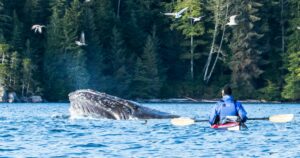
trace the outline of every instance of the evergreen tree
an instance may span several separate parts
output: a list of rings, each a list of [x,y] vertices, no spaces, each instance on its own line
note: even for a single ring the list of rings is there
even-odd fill
[[[143,48],[142,50],[146,37],[146,35],[142,28],[139,25],[139,24],[136,11],[131,10],[128,13],[129,16],[121,20],[126,21],[127,21],[128,24],[123,27],[124,39],[125,42],[129,52],[130,52],[134,55],[138,56],[142,54],[140,53],[143,52]]]
[[[68,85],[66,79],[65,81],[66,75],[66,69],[65,64],[66,58],[64,48],[65,48],[63,32],[63,15],[59,15],[59,12],[63,12],[61,11],[57,11],[60,9],[55,6],[53,8],[52,15],[50,19],[50,23],[47,27],[47,40],[46,49],[44,57],[44,69],[45,71],[44,76],[45,86],[46,92],[47,90],[46,96],[50,101],[55,100],[63,100],[66,98],[66,94],[68,93],[66,85],[67,86]]]
[[[290,1],[289,8],[289,18],[290,16],[289,25],[290,26],[288,32],[289,33],[288,38],[288,55],[285,60],[287,69],[288,69],[288,73],[286,76],[285,80],[286,84],[282,93],[283,97],[287,99],[298,100],[300,99],[300,29],[298,28],[300,23],[300,2],[298,1]]]
[[[52,12],[52,17],[54,12],[56,15],[57,13],[57,17],[61,17],[60,18],[64,16],[66,10],[68,5],[68,1],[64,0],[54,0],[50,2],[50,4]]]
[[[289,72],[285,79],[286,83],[286,84],[282,93],[282,96],[287,99],[295,100],[299,100],[300,98],[300,51],[299,51],[295,53],[291,53],[289,56],[289,61],[288,68]]]
[[[107,69],[109,69],[111,73],[110,72],[109,80],[111,81],[109,85],[110,88],[108,88],[111,93],[117,95],[121,96],[126,94],[129,89],[128,89],[130,73],[129,75],[128,70],[125,45],[124,46],[124,41],[121,34],[118,30],[116,26],[112,29],[113,35],[111,41],[111,49],[110,56],[107,56],[107,60],[111,62],[106,64],[108,65]]]
[[[9,76],[10,72],[9,61],[9,50],[10,46],[7,44],[0,44],[0,53],[1,57],[0,68],[0,82],[1,86],[3,86],[7,88],[9,87]]]
[[[13,20],[13,25],[14,27],[12,35],[11,44],[15,50],[18,50],[16,51],[21,52],[24,47],[24,42],[25,44],[22,34],[23,26],[21,22],[20,22],[16,13],[16,11],[14,11]]]
[[[37,87],[36,86],[40,84],[40,80],[39,82],[35,77],[35,75],[37,71],[37,65],[33,62],[32,61],[33,56],[35,55],[34,50],[31,46],[32,45],[29,39],[26,42],[25,50],[23,54],[24,57],[23,58],[21,62],[21,68],[22,66],[21,73],[22,73],[21,84],[22,84],[21,91],[22,96],[27,96],[34,95]]]
[[[158,63],[159,63],[157,58],[158,42],[156,38],[155,32],[154,31],[153,35],[148,35],[147,39],[142,57],[137,59],[135,74],[132,83],[132,88],[133,92],[131,97],[136,98],[154,98],[159,97],[160,91],[162,86],[162,82],[158,69]]]
[[[254,1],[244,1],[236,0],[232,2],[233,9],[230,11],[230,15],[238,14],[237,20],[239,25],[232,27],[232,37],[230,40],[230,46],[232,51],[232,55],[229,64],[232,71],[232,81],[235,88],[238,88],[239,94],[250,94],[246,97],[255,97],[255,91],[257,87],[256,82],[255,82],[260,76],[263,72],[260,68],[261,63],[261,56],[262,52],[257,42],[263,35],[258,33],[259,28],[256,24],[260,19],[257,14],[258,10],[263,6],[259,3]]]
[[[47,0],[26,0],[26,2],[24,6],[24,12],[27,18],[25,20],[27,21],[25,22],[28,27],[31,27],[32,24],[46,24],[44,23],[48,20],[49,12],[49,1]]]
[[[258,42],[261,49],[265,52],[262,57],[266,64],[261,67],[264,71],[261,78],[264,79],[258,81],[262,86],[266,86],[262,89],[273,89],[269,87],[271,86],[278,87],[278,91],[268,91],[265,96],[267,95],[272,96],[277,96],[276,100],[280,100],[282,98],[277,94],[281,91],[283,84],[284,79],[284,75],[283,60],[282,59],[285,53],[281,51],[283,47],[282,44],[282,39],[285,37],[282,37],[283,33],[282,32],[282,24],[285,28],[286,24],[286,19],[288,18],[284,11],[281,10],[281,4],[282,0],[270,0],[262,2],[264,7],[260,8],[260,14],[261,20],[256,24],[262,26],[260,30],[264,32],[264,36]],[[274,94],[269,94],[272,92]]]
[[[3,0],[1,0],[0,3],[0,41],[3,42],[6,40],[3,38],[7,36],[4,36],[8,34],[8,36],[10,35],[10,31],[9,29],[11,26],[11,16],[7,13],[7,9],[4,6],[4,4],[7,2]]]
[[[141,59],[142,58],[137,58],[134,75],[131,83],[130,86],[131,91],[129,95],[129,98],[136,98],[134,99],[141,98],[151,98],[151,94],[148,94],[147,88],[145,88],[149,86],[150,85],[146,85],[151,82],[151,79],[146,78],[146,73],[144,67],[144,65]]]
[[[281,93],[280,95],[280,90],[277,84],[274,84],[272,81],[268,80],[267,81],[267,86],[263,87],[265,88],[260,89],[261,95],[260,93],[260,97],[264,99],[265,100],[271,101],[272,100],[279,100],[281,96],[280,97]]]
[[[95,15],[95,24],[96,28],[94,36],[95,35],[97,35],[100,41],[100,42],[106,50],[109,47],[110,43],[109,43],[111,35],[112,35],[112,26],[114,26],[114,21],[115,17],[114,10],[112,5],[112,1],[102,0],[97,0],[92,2],[93,8],[92,8]]]
[[[78,50],[81,49],[77,47],[75,43],[76,40],[79,40],[79,38],[78,38],[81,32],[82,15],[82,11],[81,4],[79,1],[80,0],[74,0],[70,7],[70,8],[67,9],[65,14],[63,18],[63,33],[65,42],[64,43],[65,47],[67,52],[71,52],[74,50]]]
[[[19,56],[17,52],[11,52],[10,47],[8,44],[0,44],[0,52],[2,55],[2,60],[0,66],[0,84],[6,88],[13,91],[18,91],[20,87],[19,86],[20,73],[19,71],[20,61]]]
[[[32,86],[40,85],[38,83],[42,83],[43,78],[45,78],[40,74],[43,74],[43,67],[44,65],[43,58],[45,50],[45,37],[47,30],[48,29],[44,29],[43,28],[42,33],[36,33],[32,30],[31,29],[32,26],[37,24],[40,25],[46,25],[48,20],[49,12],[49,1],[47,0],[26,0],[26,2],[24,8],[24,14],[26,18],[24,21],[24,29],[28,32],[25,37],[26,40],[29,40],[30,44],[30,56],[26,57],[30,59],[30,64],[34,67],[34,71],[32,77],[33,75],[33,80],[39,82],[33,85]],[[34,87],[33,89],[34,89],[38,87]]]
[[[28,30],[30,27],[31,24],[32,26],[32,20],[33,19],[27,17],[31,17],[32,17],[32,0],[26,0],[23,11],[25,16],[26,17],[28,18],[24,19],[25,20],[25,24],[27,27]]]
[[[19,53],[15,51],[15,52],[12,53],[10,63],[10,86],[12,90],[16,92],[20,92],[21,87],[20,86],[20,79],[22,78],[21,75],[20,69],[21,61]]]
[[[22,62],[22,75],[23,73],[22,80],[22,96],[27,96],[34,95],[34,89],[36,82],[33,78],[33,74],[35,70],[36,72],[36,67],[32,64],[31,59],[27,58],[24,58]]]
[[[288,15],[289,19],[288,24],[289,22],[288,37],[288,54],[292,54],[293,53],[297,54],[298,51],[300,51],[300,45],[299,47],[300,41],[300,30],[299,26],[300,20],[300,2],[296,0],[294,0],[289,2],[289,6],[287,9],[289,10],[289,14]]]

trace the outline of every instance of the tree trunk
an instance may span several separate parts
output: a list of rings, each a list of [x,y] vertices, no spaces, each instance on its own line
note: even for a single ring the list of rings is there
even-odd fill
[[[29,87],[29,83],[27,83],[26,92],[26,96],[28,96]]]
[[[281,51],[282,49],[282,54],[284,54],[285,50],[285,42],[284,29],[285,31],[284,24],[284,16],[283,18],[284,14],[283,16],[284,10],[284,2],[285,1],[281,0],[281,29],[282,39],[281,44],[282,42],[282,46]]]
[[[194,52],[193,39],[193,35],[191,35],[191,48],[190,52],[191,50],[190,64],[191,78],[193,81],[194,77]]]
[[[4,64],[5,57],[5,53],[3,53],[2,56],[2,64]]]
[[[25,85],[23,81],[22,86],[22,97],[24,97],[24,95]]]
[[[206,64],[204,68],[205,70],[203,79],[204,81],[208,81],[208,72],[210,65],[212,57],[213,51],[214,51],[214,47],[216,39],[217,33],[218,33],[219,17],[219,9],[217,12],[214,31],[213,36],[213,40],[212,42],[210,51],[209,56],[207,60]]]
[[[120,6],[121,0],[118,0],[117,15],[117,18],[119,18],[120,10]]]
[[[222,45],[224,38],[226,28],[226,24],[224,23],[222,27],[223,27],[223,31],[222,33],[220,45],[218,49],[217,55],[215,59],[214,63],[210,72],[207,78],[206,82],[209,82],[209,80],[213,72],[218,59],[221,51]],[[226,13],[225,15],[225,19],[227,19],[228,13],[228,9],[229,7],[227,3]]]

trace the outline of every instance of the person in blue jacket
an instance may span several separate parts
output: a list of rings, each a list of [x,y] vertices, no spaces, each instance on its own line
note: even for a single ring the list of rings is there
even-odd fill
[[[232,95],[232,90],[230,86],[225,86],[222,90],[222,97],[223,97],[221,101],[217,102],[212,111],[209,118],[209,122],[211,125],[216,124],[222,124],[226,118],[226,116],[238,116],[240,120],[242,123],[246,122],[247,118],[247,113],[244,108],[240,102],[235,101]]]

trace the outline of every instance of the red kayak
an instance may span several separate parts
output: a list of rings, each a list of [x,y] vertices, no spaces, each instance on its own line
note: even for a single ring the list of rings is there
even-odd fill
[[[218,129],[233,130],[240,130],[240,123],[238,122],[228,122],[230,123],[220,124],[215,124],[210,127],[214,129]]]

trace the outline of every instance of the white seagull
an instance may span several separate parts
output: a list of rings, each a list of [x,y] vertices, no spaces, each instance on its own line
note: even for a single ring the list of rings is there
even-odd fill
[[[40,25],[36,24],[32,26],[31,29],[32,30],[34,30],[35,34],[37,32],[42,33],[42,28],[46,26],[44,25]]]
[[[234,16],[230,16],[230,21],[225,25],[234,26],[232,25],[237,25],[236,21],[235,20],[235,19],[237,15],[232,15]]]
[[[178,12],[172,13],[164,13],[164,15],[176,16],[175,17],[175,18],[179,18],[183,15],[181,14],[183,13],[189,8],[187,7],[185,8],[184,8]]]
[[[300,30],[300,26],[298,26],[297,29]]]
[[[193,21],[194,23],[199,21],[205,16],[201,16],[197,17],[190,17]]]
[[[85,2],[90,2],[90,0],[85,0]]]
[[[87,45],[85,42],[85,36],[84,32],[81,32],[80,40],[79,41],[75,41],[75,43],[79,46],[83,46]]]

